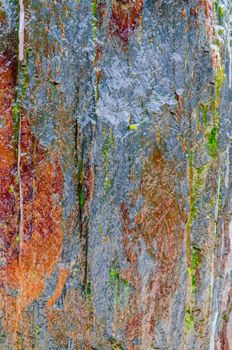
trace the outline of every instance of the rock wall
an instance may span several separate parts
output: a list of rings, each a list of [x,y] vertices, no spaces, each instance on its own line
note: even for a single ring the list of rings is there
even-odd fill
[[[150,350],[154,349],[173,350],[232,350],[232,263],[231,178],[232,52],[232,5],[230,0],[31,0],[1,0],[0,5],[0,308],[0,348],[12,350],[85,350]]]

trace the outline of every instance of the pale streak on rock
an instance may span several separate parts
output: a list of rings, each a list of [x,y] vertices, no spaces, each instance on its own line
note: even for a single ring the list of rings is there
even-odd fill
[[[19,37],[19,44],[18,48],[19,48],[18,58],[21,63],[24,59],[24,21],[25,17],[24,10],[24,5],[23,0],[19,0],[19,12],[20,10],[19,17],[19,29],[18,33]]]

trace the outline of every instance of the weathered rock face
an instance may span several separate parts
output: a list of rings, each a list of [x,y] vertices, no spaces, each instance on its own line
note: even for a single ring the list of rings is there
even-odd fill
[[[17,1],[1,0],[0,16],[0,260],[1,282],[0,305],[0,349],[87,349],[170,350],[187,349],[232,350],[232,283],[231,159],[232,43],[232,5],[230,0],[117,0]]]

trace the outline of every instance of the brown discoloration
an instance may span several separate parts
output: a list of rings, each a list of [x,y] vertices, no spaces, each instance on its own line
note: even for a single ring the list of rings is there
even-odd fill
[[[129,209],[123,201],[120,206],[120,210],[122,223],[123,243],[123,252],[125,257],[128,261],[130,265],[129,265],[128,269],[123,272],[123,278],[130,283],[134,291],[130,295],[129,302],[126,308],[122,311],[118,317],[125,322],[121,327],[125,329],[126,327],[127,335],[127,342],[128,350],[135,350],[139,349],[139,344],[137,345],[134,344],[134,339],[141,339],[142,331],[142,319],[141,296],[141,278],[140,274],[138,270],[138,254],[135,250],[136,242],[136,235],[133,229],[130,217]],[[118,318],[116,322],[118,323]]]
[[[186,220],[186,214],[184,213],[183,200],[177,194],[175,188],[175,177],[180,178],[180,174],[177,172],[175,163],[166,161],[160,150],[155,150],[150,158],[145,165],[140,186],[140,194],[142,194],[145,200],[144,208],[138,213],[135,220],[136,230],[139,234],[143,234],[144,239],[148,247],[152,247],[156,238],[158,246],[157,245],[158,257],[162,261],[164,260],[170,263],[175,257],[169,252],[173,250],[173,248],[176,256],[176,252],[173,246],[174,242],[170,242],[176,235],[182,239],[183,237],[183,232],[180,228],[181,223]],[[163,239],[164,236],[170,237],[167,243]],[[165,248],[165,244],[170,245]]]
[[[0,96],[0,110],[2,117],[2,126],[0,130],[0,170],[1,178],[0,195],[1,201],[0,216],[1,222],[0,227],[1,243],[5,245],[1,247],[4,257],[5,265],[1,270],[3,305],[5,309],[5,327],[11,334],[16,343],[16,332],[19,331],[23,309],[42,293],[46,279],[53,271],[61,256],[62,242],[63,236],[60,227],[62,213],[59,204],[63,186],[63,177],[58,158],[55,154],[52,161],[46,159],[46,153],[32,133],[29,119],[25,117],[21,110],[21,134],[19,139],[21,151],[20,164],[20,173],[17,172],[17,156],[15,150],[15,127],[12,112],[12,104],[14,99],[15,73],[15,66],[13,60],[6,56],[0,56],[0,87],[2,92]],[[19,242],[18,228],[19,212],[19,192],[17,174],[21,176],[22,190],[22,202],[24,218],[23,223],[23,242]],[[14,289],[17,297],[12,297],[8,291]],[[19,251],[21,256],[19,260]]]
[[[232,350],[232,346],[231,342],[232,336],[232,319],[230,316],[229,322],[225,323],[222,330],[220,334],[220,338],[217,344],[217,349],[215,350]]]
[[[178,106],[177,115],[180,116],[181,116],[183,112],[183,100],[182,96],[176,93],[175,94],[178,104]]]
[[[16,299],[14,318],[14,322],[12,322],[12,313],[8,314],[11,308],[6,307],[7,319],[10,323],[9,328],[15,323],[15,329],[17,329],[17,322],[20,318],[25,306],[36,300],[43,291],[46,278],[50,276],[61,257],[62,241],[63,236],[59,226],[61,219],[61,211],[58,204],[51,196],[49,199],[49,193],[52,189],[53,184],[55,180],[55,173],[54,165],[48,163],[45,168],[41,165],[38,169],[41,173],[38,185],[39,193],[34,202],[34,222],[32,235],[29,241],[23,241],[21,262],[16,258],[7,264],[6,271],[6,288],[13,288],[19,291],[19,295]],[[7,299],[7,304],[12,302],[11,298]]]
[[[47,159],[45,150],[39,145],[38,141],[32,133],[29,121],[26,117],[22,116],[21,149],[22,154],[20,168],[21,172],[23,208],[24,217],[23,226],[23,242],[21,242],[21,257],[19,260],[19,242],[12,238],[10,246],[7,252],[7,264],[5,269],[4,290],[13,289],[17,292],[18,297],[12,298],[8,294],[5,296],[6,320],[6,327],[13,335],[13,339],[20,328],[23,312],[26,306],[39,297],[43,290],[46,280],[52,273],[61,256],[63,235],[60,226],[62,212],[59,203],[61,197],[63,185],[63,177],[61,168],[57,155],[52,155],[52,161]]]
[[[89,161],[85,167],[84,182],[84,186],[85,202],[88,208],[85,209],[89,209],[89,202],[93,199],[94,191],[94,173]]]
[[[0,237],[5,246],[1,247],[5,253],[11,249],[12,241],[14,240],[17,233],[17,185],[15,177],[16,171],[16,157],[13,138],[14,134],[14,124],[12,112],[12,104],[14,100],[15,72],[15,67],[13,59],[7,55],[0,55],[0,120],[1,124],[0,131],[0,174],[1,178],[0,187]]]
[[[96,8],[97,16],[97,24],[98,28],[101,28],[103,24],[104,20],[107,16],[107,5],[105,1],[94,0],[97,2],[97,10]]]
[[[76,349],[80,348],[85,345],[85,349],[89,349],[89,336],[91,321],[88,302],[76,291],[71,288],[67,293],[64,301],[64,305],[62,310],[53,310],[49,311],[48,316],[48,329],[51,335],[57,343],[63,346],[67,346],[68,339],[72,339],[74,343]]]
[[[102,45],[101,45],[97,43],[95,46],[95,53],[94,62],[94,66],[96,66],[99,61],[102,57],[103,53],[102,50],[103,52],[102,48]]]
[[[122,223],[123,243],[123,252],[128,261],[132,262],[134,259],[134,253],[129,244],[129,235],[133,234],[132,233],[132,231],[130,227],[131,223],[130,222],[129,211],[125,203],[123,201],[120,205],[120,210]]]
[[[196,18],[200,17],[199,16],[199,8],[198,7],[194,8],[192,7],[190,10],[190,15]]]
[[[222,329],[219,335],[219,338],[217,344],[216,350],[232,350],[232,341],[231,343],[232,335],[232,288],[231,288],[229,293],[227,302],[226,309],[224,312],[223,317],[223,324]]]
[[[144,296],[144,304],[147,305],[144,311],[144,323],[150,325],[147,329],[148,334],[152,334],[156,323],[156,316],[158,318],[167,316],[169,311],[170,299],[176,289],[178,281],[178,276],[176,276],[176,264],[183,245],[185,227],[187,216],[184,210],[184,201],[177,193],[175,188],[177,179],[181,177],[173,161],[166,161],[160,150],[155,150],[149,160],[145,163],[141,183],[140,194],[142,194],[144,199],[144,205],[142,210],[137,214],[135,222],[136,226],[136,233],[142,235],[147,246],[148,251],[152,253],[157,264],[155,271],[147,286],[147,292]],[[146,341],[147,347],[150,344],[151,338],[147,337]]]
[[[135,247],[139,248],[139,239],[143,239],[146,245],[147,251],[156,262],[156,267],[146,287],[146,291],[143,295],[143,305],[142,320],[142,324],[147,326],[143,330],[144,346],[150,347],[156,322],[156,318],[164,317],[168,314],[170,299],[176,288],[178,281],[178,276],[176,276],[176,263],[183,246],[185,225],[187,220],[187,215],[184,209],[184,200],[177,193],[175,188],[177,179],[181,177],[174,162],[166,160],[160,150],[156,149],[145,163],[141,179],[139,191],[139,196],[143,196],[144,202],[143,207],[135,217],[134,226],[131,225],[128,209],[123,202],[121,205],[121,214],[123,226],[123,232],[124,253],[131,264],[130,270],[137,276],[138,272],[136,267],[138,257],[135,251]],[[142,287],[137,286],[137,291]]]
[[[112,33],[120,37],[123,41],[127,42],[130,35],[141,22],[142,18],[143,0],[125,0],[121,1],[117,0],[111,0],[112,11],[111,13],[110,28]]]

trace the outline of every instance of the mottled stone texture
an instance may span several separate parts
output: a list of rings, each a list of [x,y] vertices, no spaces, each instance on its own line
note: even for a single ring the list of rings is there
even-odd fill
[[[232,288],[231,153],[232,77],[232,4],[230,0],[75,0],[1,0],[0,5],[0,278],[0,349],[19,350],[108,350],[112,349],[135,350],[232,350]],[[18,60],[23,47],[23,60]]]

